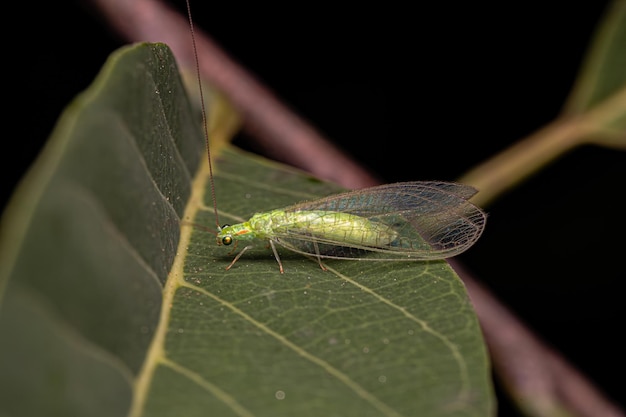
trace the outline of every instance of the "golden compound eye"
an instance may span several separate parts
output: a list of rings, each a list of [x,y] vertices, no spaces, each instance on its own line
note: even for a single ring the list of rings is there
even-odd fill
[[[232,244],[233,240],[231,236],[226,236],[222,238],[222,244],[224,245],[228,245]]]

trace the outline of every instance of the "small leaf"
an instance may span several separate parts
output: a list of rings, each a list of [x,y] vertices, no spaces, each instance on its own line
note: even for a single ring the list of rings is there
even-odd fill
[[[610,97],[617,92],[626,87],[626,54],[624,48],[626,44],[626,3],[622,0],[614,0],[605,12],[605,18],[598,27],[575,87],[569,99],[564,112],[568,114],[579,114],[594,107]]]
[[[626,2],[622,0],[614,0],[607,9],[604,20],[600,23],[576,84],[564,108],[563,115],[571,117],[576,123],[577,135],[572,135],[572,139],[577,137],[596,144],[621,149],[626,149],[626,56],[625,48],[626,42]]]
[[[393,262],[328,261],[326,272],[312,259],[280,251],[286,273],[281,275],[272,253],[262,243],[245,254],[230,271],[224,270],[234,256],[215,244],[215,235],[204,230],[215,226],[205,161],[204,141],[190,110],[168,49],[162,45],[140,45],[115,53],[92,87],[67,109],[47,147],[19,189],[2,220],[0,282],[4,291],[0,312],[0,415],[168,416],[284,416],[493,416],[493,396],[487,357],[479,326],[463,285],[446,262]],[[220,220],[233,223],[258,212],[340,191],[338,187],[226,146],[216,157],[215,180]]]

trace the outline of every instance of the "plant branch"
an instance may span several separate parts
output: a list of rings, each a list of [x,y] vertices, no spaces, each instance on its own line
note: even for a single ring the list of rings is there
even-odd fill
[[[472,185],[480,191],[472,200],[481,207],[487,205],[503,193],[512,188],[534,173],[581,144],[594,144],[626,150],[626,132],[612,127],[626,112],[626,87],[592,109],[580,115],[560,118],[476,167],[460,178],[460,182]]]

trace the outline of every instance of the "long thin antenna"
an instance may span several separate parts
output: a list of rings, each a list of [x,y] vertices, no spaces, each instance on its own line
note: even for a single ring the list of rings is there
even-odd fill
[[[204,131],[209,168],[210,182],[211,195],[214,209],[216,225],[218,230],[220,229],[218,214],[215,188],[213,176],[212,160],[209,143],[208,123],[204,98],[203,93],[199,60],[196,44],[194,26],[191,11],[190,0],[186,0],[186,4],[193,49],[196,67],[196,72],[201,104],[202,120]]]

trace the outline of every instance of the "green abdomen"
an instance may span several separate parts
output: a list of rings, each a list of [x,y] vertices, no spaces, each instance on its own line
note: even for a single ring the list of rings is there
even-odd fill
[[[397,235],[395,231],[387,225],[369,220],[363,217],[350,214],[330,211],[310,211],[288,212],[280,210],[255,215],[250,220],[250,224],[257,234],[269,238],[275,235],[294,234],[306,235],[337,242],[338,246],[342,243],[378,247],[387,245],[395,239]]]

